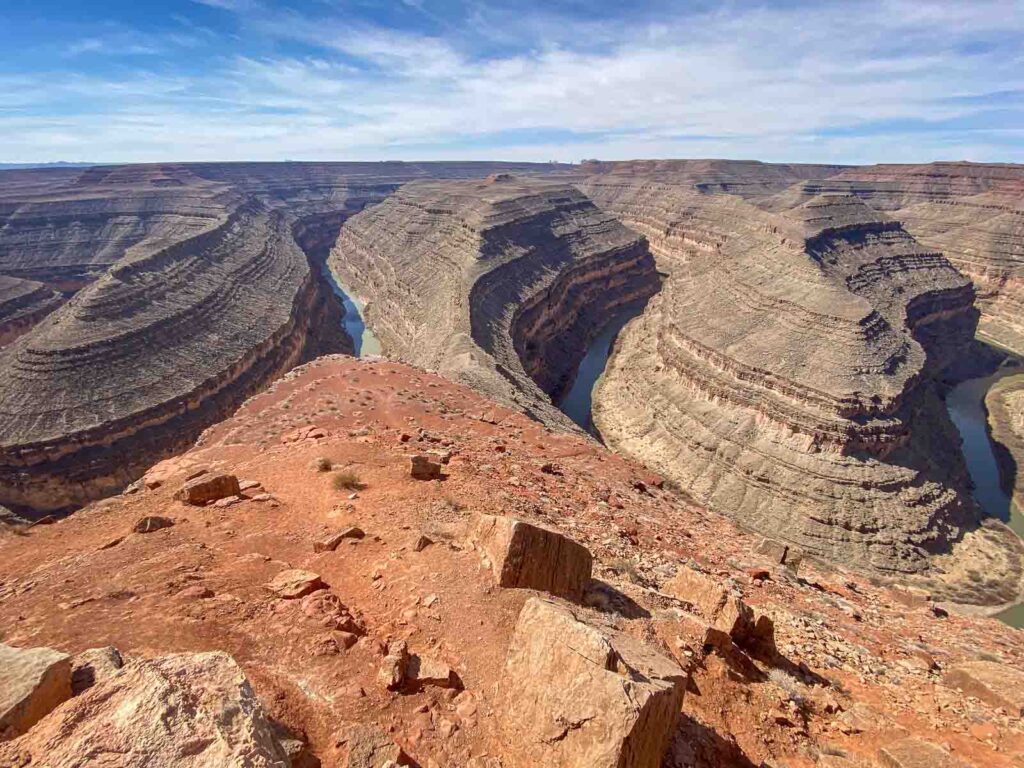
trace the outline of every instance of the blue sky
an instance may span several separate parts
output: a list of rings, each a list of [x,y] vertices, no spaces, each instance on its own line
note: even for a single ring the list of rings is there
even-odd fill
[[[514,3],[439,0],[0,0],[0,162],[341,159],[505,159],[578,161],[583,158],[720,157],[813,162],[916,162],[940,159],[1024,162],[1024,0],[793,0],[778,2],[629,2],[625,0],[524,0]]]

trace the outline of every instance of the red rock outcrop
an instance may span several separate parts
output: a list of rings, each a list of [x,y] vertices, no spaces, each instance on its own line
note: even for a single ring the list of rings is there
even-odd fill
[[[593,581],[572,614],[603,636],[634,643],[692,674],[662,764],[700,768],[778,764],[807,766],[837,755],[869,765],[881,759],[880,748],[910,737],[978,768],[1014,768],[1024,757],[1021,719],[946,682],[945,673],[984,657],[1004,670],[1024,671],[1019,631],[998,622],[946,613],[923,593],[894,589],[854,571],[804,560],[798,579],[766,561],[755,538],[651,482],[645,468],[576,434],[557,433],[444,378],[399,364],[322,358],[293,371],[206,432],[196,447],[162,467],[164,483],[93,504],[64,520],[16,533],[0,530],[0,630],[6,643],[23,648],[49,646],[80,659],[86,650],[113,644],[128,663],[58,708],[5,748],[33,756],[81,749],[91,732],[117,752],[126,737],[101,702],[124,702],[135,679],[171,697],[198,694],[204,713],[239,699],[214,694],[221,680],[251,682],[240,717],[259,704],[264,717],[287,728],[324,765],[360,765],[407,755],[419,765],[514,766],[520,748],[558,750],[558,743],[540,744],[536,720],[523,720],[523,746],[506,745],[499,685],[525,604],[549,598],[532,590],[497,588],[492,573],[461,539],[474,514],[505,515],[556,531],[587,548],[593,556]],[[674,597],[671,586],[681,568],[693,565],[716,587],[774,622],[774,651],[705,641],[712,618],[690,600]],[[241,500],[229,507],[193,507],[173,499],[174,492],[198,466],[243,477]],[[165,654],[205,654],[225,652],[238,662],[229,676],[199,671],[182,680],[155,674]],[[659,687],[635,661],[608,672],[604,663],[586,664],[587,672],[611,691]],[[226,742],[189,721],[179,707],[161,745],[205,745],[211,756]],[[326,585],[301,599],[282,599],[263,587],[290,568],[311,572]],[[443,482],[419,482],[408,475],[408,456],[433,445],[450,454]],[[376,678],[390,646],[404,642],[407,662],[403,682],[392,691]],[[569,700],[537,675],[531,697],[575,707],[611,698]],[[367,534],[318,553],[312,545],[327,533],[356,525]],[[150,743],[152,714],[164,711],[145,696],[135,743]],[[176,524],[145,534],[132,533],[133,521],[160,514]],[[363,487],[352,499],[331,482],[341,471],[357,474]],[[594,711],[603,722],[623,723],[630,709]],[[334,470],[311,473],[308,462],[316,456],[330,457]],[[568,636],[544,625],[537,632],[554,646]],[[587,735],[586,722],[564,741]],[[283,441],[301,429],[306,439]]]

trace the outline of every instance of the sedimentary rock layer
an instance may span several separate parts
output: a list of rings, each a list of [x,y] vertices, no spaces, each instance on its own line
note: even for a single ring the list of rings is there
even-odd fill
[[[370,203],[379,202],[405,182],[433,175],[456,178],[492,172],[497,164],[293,163],[285,164],[173,164],[90,168],[82,171],[0,173],[0,345],[10,342],[0,355],[0,503],[38,509],[63,509],[120,489],[154,461],[190,444],[205,427],[230,413],[236,405],[302,359],[327,352],[352,351],[341,325],[342,308],[323,276],[323,263],[343,221]],[[66,305],[42,319],[64,295],[78,292]]]
[[[649,179],[619,172],[592,177],[581,184],[591,197],[649,239],[661,269],[670,274],[662,292],[622,334],[595,399],[595,423],[609,444],[666,473],[697,500],[758,530],[787,539],[816,554],[891,570],[921,569],[929,553],[946,549],[974,522],[957,436],[931,383],[932,377],[972,338],[977,318],[971,284],[940,253],[919,244],[900,226],[851,195],[820,195],[783,208],[775,194],[750,196],[707,192],[686,168],[676,179],[663,172]],[[771,178],[761,188],[767,194],[785,187],[786,179]]]
[[[0,275],[0,348],[22,334],[59,306],[64,301],[60,293],[51,289],[39,282]]]
[[[982,314],[981,331],[993,340],[1020,353],[1024,353],[1024,165],[961,163],[916,165],[884,165],[845,169],[823,181],[808,181],[796,187],[802,195],[811,196],[826,192],[839,192],[856,195],[872,207],[897,219],[923,245],[941,252],[976,284]]]
[[[437,369],[546,422],[575,428],[550,402],[568,388],[587,343],[615,308],[650,297],[658,288],[654,265],[644,240],[601,211],[575,189],[562,183],[519,179],[500,174],[483,182],[419,182],[407,185],[390,198],[346,222],[330,259],[331,268],[367,303],[368,321],[389,354],[420,366]]]
[[[990,431],[1003,489],[1019,510],[1024,510],[1024,375],[1012,375],[998,381],[990,389],[985,398],[985,403]]]
[[[1,477],[5,502],[37,508],[66,508],[122,487],[156,456],[187,446],[210,420],[230,410],[265,382],[299,362],[318,299],[317,283],[282,216],[253,203],[237,210],[217,229],[145,258],[120,264],[0,354]]]

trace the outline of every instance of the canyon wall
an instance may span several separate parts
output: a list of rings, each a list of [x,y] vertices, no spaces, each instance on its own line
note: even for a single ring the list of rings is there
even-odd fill
[[[460,380],[549,424],[575,430],[573,423],[552,404],[569,386],[587,344],[617,307],[646,300],[659,286],[646,243],[565,183],[496,175],[483,182],[417,182],[401,188],[395,195],[346,222],[330,259],[331,268],[367,303],[367,319],[388,354]]]
[[[812,196],[825,192],[853,193],[872,207],[898,220],[923,245],[941,252],[975,283],[982,313],[980,331],[989,339],[1020,354],[1024,353],[1024,167],[1018,165],[941,162],[921,165],[883,165],[845,169],[823,181],[809,181],[794,188],[793,195]]]
[[[502,164],[313,163],[255,164],[242,163],[97,167],[75,172],[18,171],[0,175],[0,335],[0,422],[0,504],[35,510],[65,510],[120,490],[154,461],[189,446],[206,426],[230,414],[242,401],[301,361],[320,354],[353,350],[341,324],[343,308],[324,277],[323,263],[343,221],[367,205],[381,200],[407,181],[432,175],[459,178],[492,172]],[[75,296],[53,312],[64,293]],[[538,173],[552,170],[550,166],[528,166]]]
[[[4,346],[25,332],[62,303],[64,299],[60,293],[36,281],[0,275],[0,347]]]
[[[666,474],[696,500],[764,533],[785,539],[821,556],[892,571],[922,570],[930,553],[944,551],[976,523],[958,440],[934,385],[933,376],[971,341],[977,320],[972,284],[939,253],[918,243],[900,226],[852,195],[822,194],[784,208],[780,200],[801,175],[787,179],[775,169],[747,196],[708,190],[690,168],[665,168],[645,178],[627,165],[583,180],[581,188],[601,206],[647,237],[668,281],[641,318],[626,326],[595,396],[594,422],[609,444]]]

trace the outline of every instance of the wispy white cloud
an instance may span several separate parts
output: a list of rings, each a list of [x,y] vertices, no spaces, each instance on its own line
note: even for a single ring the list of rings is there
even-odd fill
[[[236,13],[243,35],[268,41],[266,55],[228,55],[201,75],[139,69],[119,76],[73,76],[59,83],[0,82],[0,104],[20,105],[16,123],[0,114],[0,150],[9,160],[89,156],[99,160],[456,157],[558,158],[699,155],[823,161],[925,160],[941,157],[1024,161],[1024,145],[990,113],[1003,108],[998,92],[1024,91],[1024,1],[980,0],[971,3],[855,0],[778,8],[730,5],[700,14],[682,13],[634,22],[568,19],[541,12],[517,18],[481,5],[459,30],[430,34],[394,29],[344,17],[312,18],[247,0],[194,0]],[[86,99],[93,100],[89,110],[50,112],[54,104]],[[300,44],[308,53],[286,52],[288,44]]]

